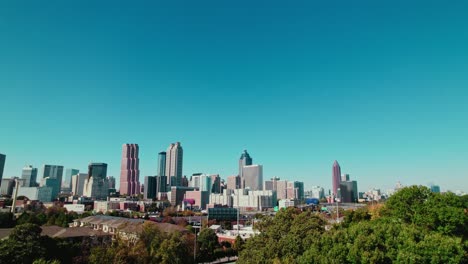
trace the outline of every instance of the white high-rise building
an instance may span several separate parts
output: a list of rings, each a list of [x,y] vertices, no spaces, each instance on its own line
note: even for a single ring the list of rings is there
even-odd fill
[[[181,185],[183,165],[183,150],[179,141],[170,145],[167,150],[166,155],[166,174],[169,186],[179,186]]]
[[[314,198],[321,199],[325,197],[324,188],[323,188],[319,186],[312,186],[311,190],[307,193],[308,198]]]
[[[78,196],[83,196],[85,182],[88,177],[88,174],[84,173],[78,173],[77,175],[73,175],[72,178],[72,189],[73,195]]]
[[[210,194],[210,204],[224,205],[235,208],[240,208],[241,211],[256,210],[260,211],[267,208],[273,208],[276,204],[276,192],[271,190],[251,191],[247,189],[241,189],[231,190],[225,189],[222,194]]]

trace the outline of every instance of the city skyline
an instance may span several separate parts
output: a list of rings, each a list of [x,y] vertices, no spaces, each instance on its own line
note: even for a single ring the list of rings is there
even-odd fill
[[[304,188],[306,191],[316,186],[322,187],[326,193],[335,194],[334,187],[339,188],[339,184],[343,181],[343,177],[346,177],[349,181],[349,173],[344,174],[337,160],[335,160],[332,166],[332,172],[328,177],[328,179],[321,178],[311,183],[294,178],[282,177],[284,180],[291,181],[297,181],[304,182]],[[359,190],[363,192],[374,189],[379,189],[383,192],[390,191],[395,188],[401,188],[401,182],[399,179],[394,185],[382,186],[374,185],[359,181],[359,179],[354,179],[358,181],[360,186],[366,186]],[[159,152],[157,155],[156,171],[160,171],[160,166],[165,157],[165,152]],[[252,159],[245,149],[242,153],[241,157],[238,161],[238,168],[244,161],[245,156],[249,158],[249,163],[251,163]],[[430,186],[434,185],[434,182],[429,182],[427,183],[403,183],[403,185],[419,185]],[[22,173],[24,177],[25,168],[34,168],[36,176],[40,171],[32,165],[28,165],[23,168]],[[467,192],[463,189],[448,189],[442,184],[441,190],[446,191],[462,191]],[[151,174],[145,175],[141,174],[138,182],[145,182],[145,178],[152,175]],[[220,175],[227,185],[228,179],[233,174]],[[181,142],[170,144],[168,150],[177,146],[181,148]],[[136,145],[139,153],[138,144],[123,144],[123,148],[122,153],[126,152],[125,146]],[[265,177],[261,176],[263,185],[268,180],[269,176]],[[46,166],[52,166],[43,164],[41,174],[44,175]],[[189,172],[191,173],[184,172],[183,177],[197,172]],[[62,165],[52,165],[56,167],[63,167],[67,170],[70,170]],[[92,164],[105,164],[107,169],[107,164],[103,163],[91,163],[88,167]],[[331,175],[331,182],[328,186],[325,182],[330,181],[330,175]],[[315,184],[319,182],[323,182],[326,184]],[[334,184],[337,179],[338,184],[335,186]],[[126,158],[123,153],[122,160]],[[261,169],[263,172],[263,165],[260,165]],[[271,177],[274,178],[279,176],[277,175]],[[36,179],[36,182],[39,186],[39,183]],[[206,174],[214,174],[212,173],[203,173]],[[139,158],[138,158],[138,167],[139,165]],[[78,171],[80,171],[75,169],[69,169]],[[106,178],[113,177],[114,176],[109,176]],[[121,189],[119,185],[117,189]],[[12,178],[17,176],[7,177]],[[139,157],[138,153],[136,157]],[[252,167],[251,165],[246,167]],[[119,184],[121,181],[119,178]],[[164,162],[165,166],[166,162]]]
[[[330,165],[337,159],[345,172],[358,181],[360,190],[393,188],[398,181],[406,185],[435,183],[445,190],[468,190],[468,183],[461,180],[468,176],[467,134],[468,68],[467,3],[376,3],[372,1],[345,3],[299,1],[294,4],[273,2],[267,3],[209,1],[202,3],[186,1],[182,4],[157,2],[140,4],[122,3],[111,8],[104,2],[51,2],[27,5],[12,1],[0,3],[0,29],[6,41],[0,43],[0,112],[2,116],[0,135],[0,153],[7,155],[3,178],[19,177],[25,164],[41,169],[43,164],[56,164],[86,172],[88,162],[105,162],[109,164],[108,175],[120,177],[121,145],[133,141],[140,145],[140,178],[156,174],[158,153],[171,142],[184,142],[184,175],[199,172],[222,175],[223,179],[238,173],[239,153],[246,148],[263,167],[264,179],[274,178],[303,181],[306,187],[318,185],[331,190]]]

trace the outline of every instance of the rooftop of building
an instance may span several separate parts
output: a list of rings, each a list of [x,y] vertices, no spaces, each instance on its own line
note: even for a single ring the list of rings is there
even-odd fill
[[[106,225],[112,228],[118,229],[124,232],[133,233],[138,233],[142,231],[144,223],[149,223],[154,225],[161,230],[169,233],[178,231],[179,232],[188,232],[185,228],[180,226],[167,223],[162,223],[144,220],[145,219],[137,219],[117,217],[112,216],[101,215],[91,216],[81,219],[77,219],[73,221],[87,224],[100,225]]]

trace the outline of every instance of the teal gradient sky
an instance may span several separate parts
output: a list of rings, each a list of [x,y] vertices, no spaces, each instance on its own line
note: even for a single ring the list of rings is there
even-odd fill
[[[4,177],[19,176],[24,164],[58,164],[86,171],[89,161],[109,163],[109,175],[119,176],[122,143],[138,143],[140,147],[141,178],[156,174],[157,154],[172,142],[181,141],[184,148],[184,175],[190,175],[195,172],[218,173],[224,178],[237,173],[237,162],[243,149],[247,149],[256,163],[264,165],[264,180],[277,175],[283,179],[304,181],[307,189],[314,184],[330,189],[333,160],[338,160],[343,171],[357,181],[361,192],[373,187],[389,189],[400,180],[404,185],[438,183],[443,190],[468,190],[468,1],[463,1],[248,1],[4,1],[0,2],[0,152],[7,155]]]

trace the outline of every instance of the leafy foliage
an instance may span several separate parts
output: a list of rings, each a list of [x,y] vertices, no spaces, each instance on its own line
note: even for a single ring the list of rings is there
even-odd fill
[[[238,263],[394,263],[468,263],[467,244],[467,203],[465,197],[459,197],[451,193],[440,194],[432,193],[428,188],[419,186],[412,186],[399,191],[384,204],[371,209],[365,208],[345,213],[345,219],[341,225],[337,225],[327,231],[324,229],[327,224],[320,216],[310,212],[300,212],[292,208],[280,211],[275,217],[267,217],[257,226],[262,233],[255,237],[248,240],[240,254]]]
[[[162,263],[166,264],[175,263],[193,263],[193,239],[191,239],[192,234],[181,234],[177,232],[170,234],[163,232],[153,225],[149,223],[144,225],[143,230],[139,240],[135,243],[130,243],[124,240],[118,239],[110,246],[105,246],[93,248],[89,259],[89,263],[103,264],[120,263]]]
[[[216,249],[220,248],[220,244],[218,242],[218,238],[216,234],[212,229],[206,228],[199,233],[198,238],[198,243],[199,249],[198,253],[199,253],[197,257],[199,261],[206,262],[212,261],[218,258],[215,253]],[[218,251],[218,255],[220,254]]]

